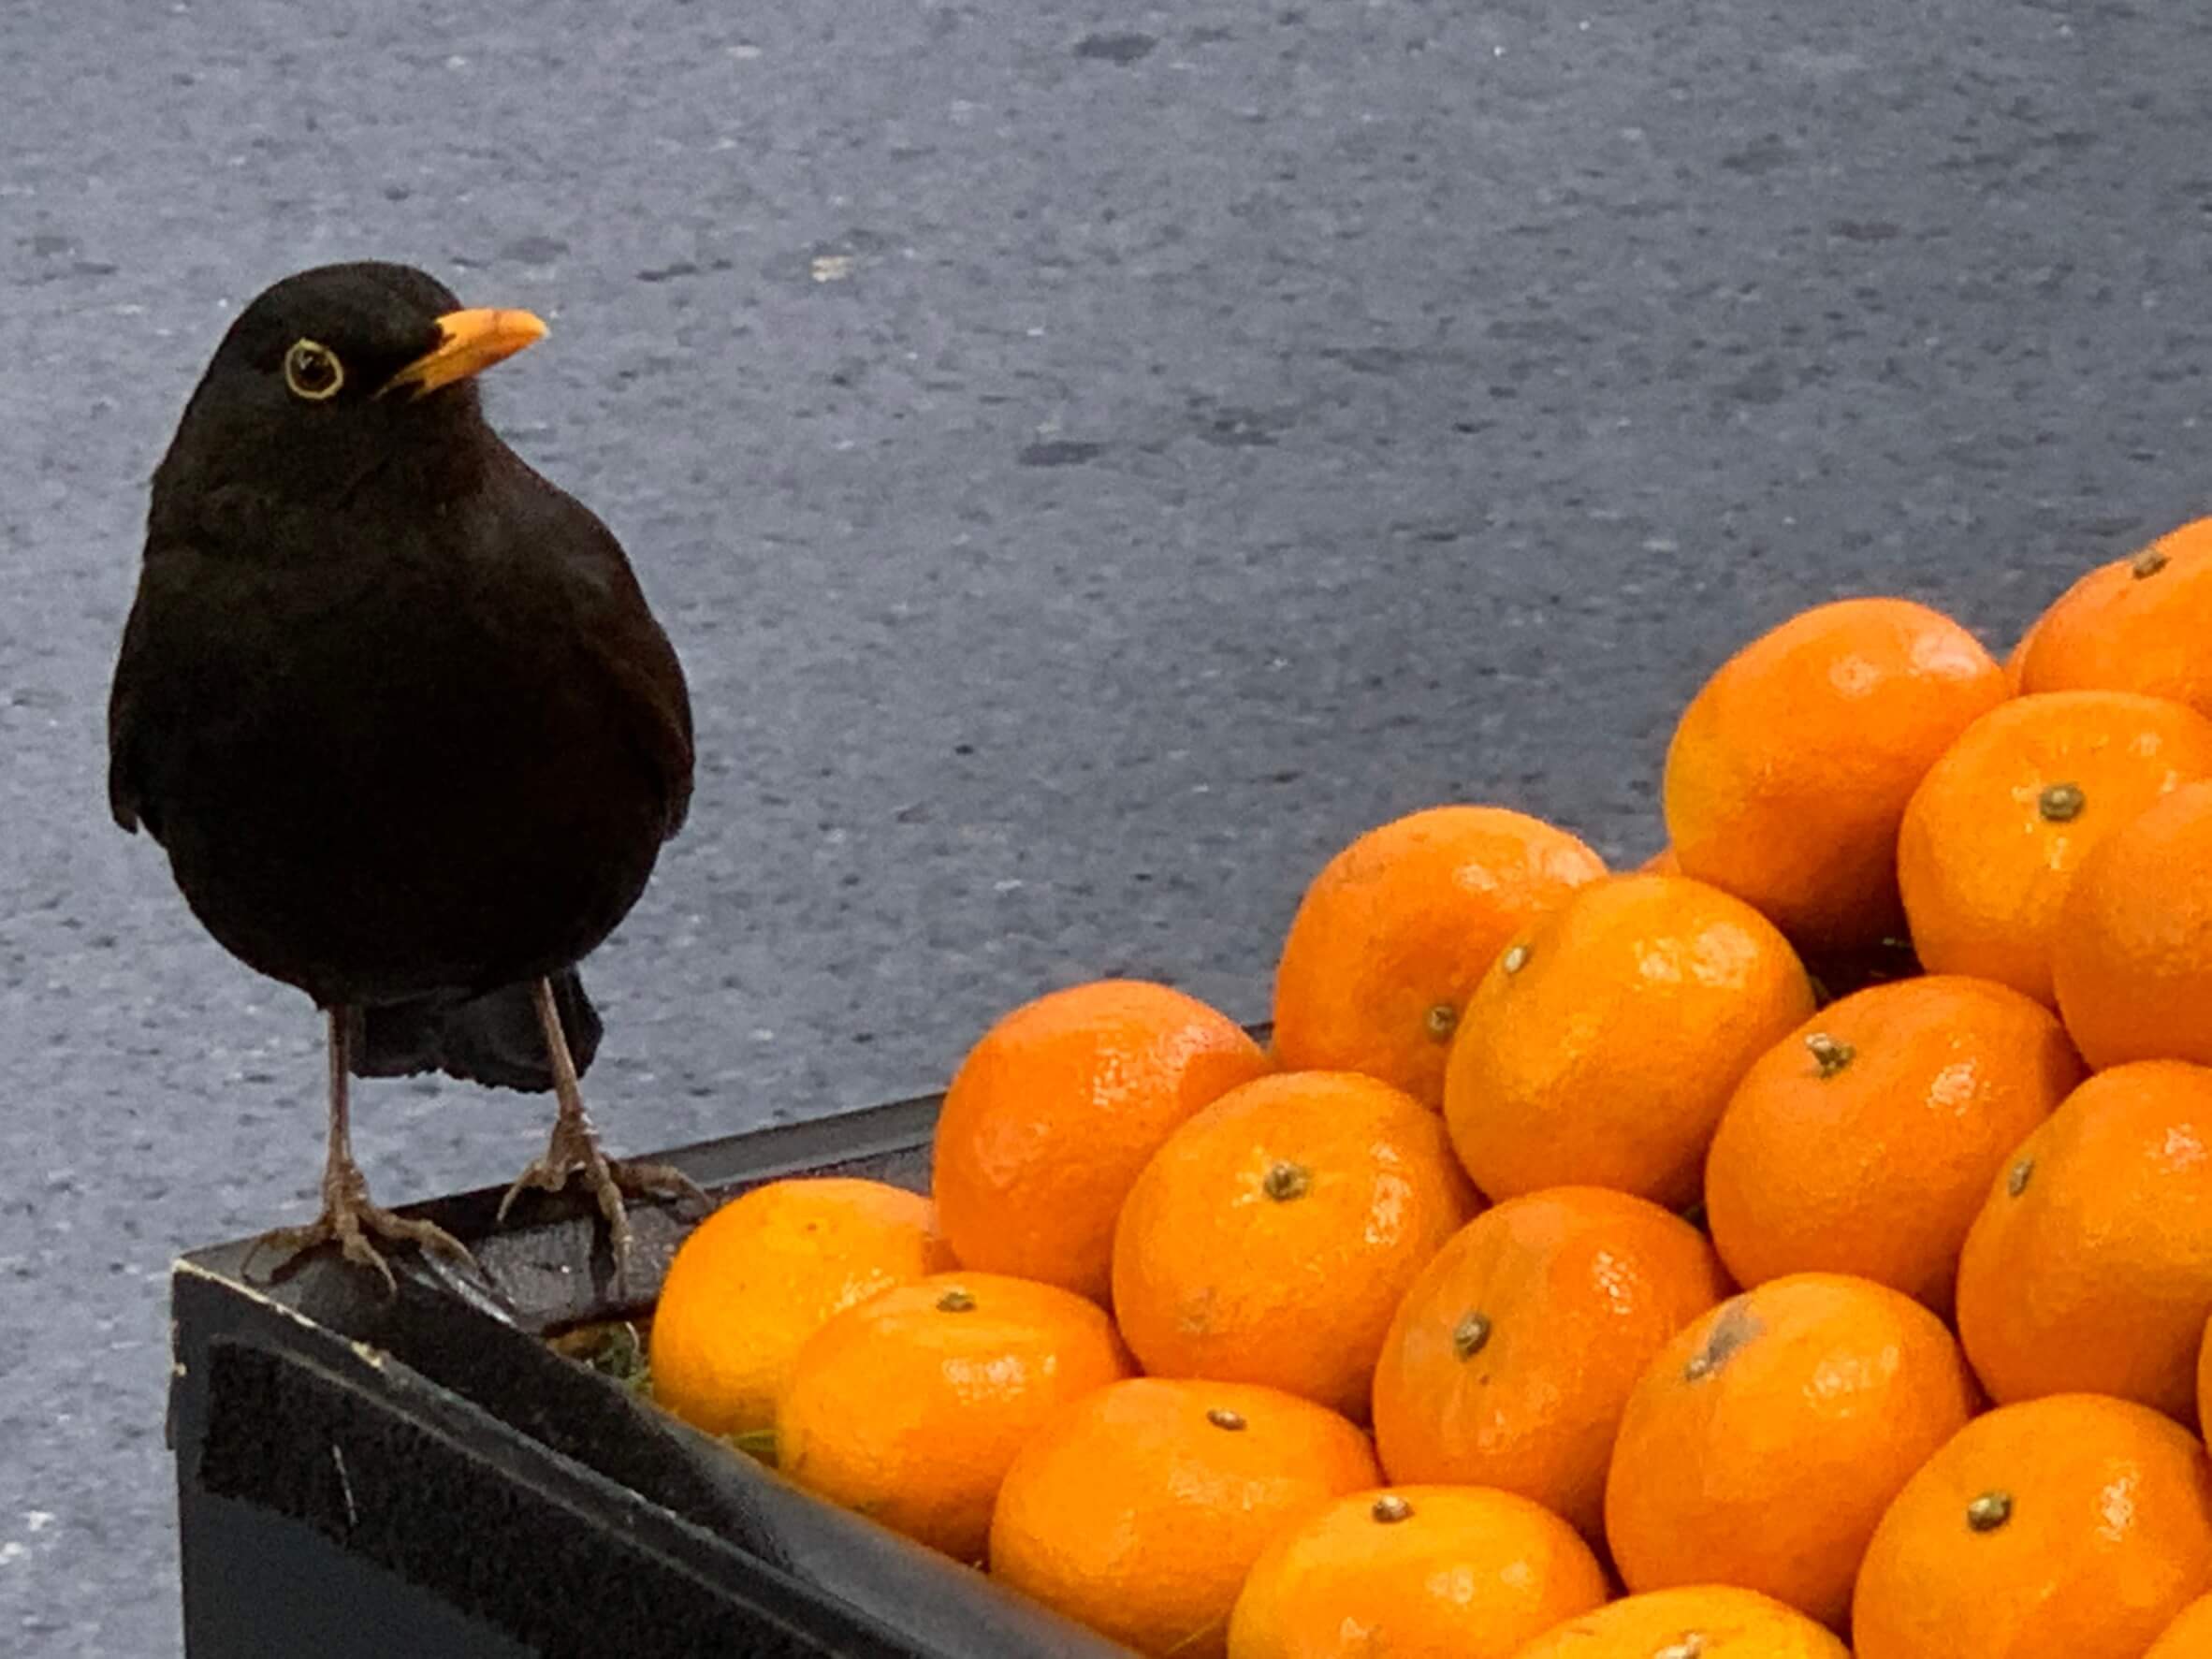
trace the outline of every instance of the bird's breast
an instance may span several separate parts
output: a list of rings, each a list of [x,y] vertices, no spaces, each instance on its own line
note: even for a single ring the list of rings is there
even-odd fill
[[[619,687],[595,660],[589,641],[542,594],[473,565],[390,557],[301,582],[297,572],[260,570],[234,575],[206,596],[216,614],[181,623],[196,643],[153,692],[174,702],[150,780],[179,884],[211,932],[253,966],[328,1000],[366,1000],[524,977],[573,961],[598,943],[635,899],[652,867],[662,826],[660,793],[626,731]]]

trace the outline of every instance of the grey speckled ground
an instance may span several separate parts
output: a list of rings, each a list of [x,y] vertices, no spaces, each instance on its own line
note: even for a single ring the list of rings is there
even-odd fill
[[[1733,643],[1816,598],[1899,589],[1949,607],[2000,646],[2074,569],[2201,510],[2212,234],[2212,11],[2068,0],[1869,0],[1863,5],[1414,4],[662,6],[529,0],[475,20],[446,5],[128,4],[0,7],[0,1650],[43,1655],[151,1655],[177,1646],[164,1396],[164,1269],[176,1249],[304,1215],[318,1156],[316,1026],[301,1002],[249,977],[192,927],[154,849],[107,823],[101,717],[149,472],[211,343],[242,298],[296,266],[360,254],[415,258],[475,298],[541,309],[553,339],[495,377],[494,415],[529,457],[596,505],[626,540],[691,668],[704,771],[693,826],[591,976],[610,1020],[594,1097],[619,1146],[638,1150],[933,1084],[993,1012],[1046,986],[1114,969],[1170,977],[1244,1016],[1264,1011],[1273,946],[1304,879],[1335,844],[1402,808],[1463,795],[1553,814],[1623,859],[1657,844],[1653,779],[1673,710]],[[379,1193],[394,1201],[505,1178],[539,1142],[541,1111],[514,1098],[389,1084],[367,1093],[361,1145]]]

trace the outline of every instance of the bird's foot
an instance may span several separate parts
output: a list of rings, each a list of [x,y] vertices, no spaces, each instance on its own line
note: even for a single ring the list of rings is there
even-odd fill
[[[265,1250],[276,1250],[282,1262],[327,1243],[337,1242],[344,1259],[380,1273],[389,1292],[397,1290],[392,1270],[371,1237],[395,1245],[412,1244],[422,1249],[437,1252],[474,1270],[476,1264],[471,1252],[448,1232],[429,1221],[404,1217],[370,1202],[365,1182],[358,1170],[348,1165],[326,1172],[323,1186],[324,1208],[320,1217],[306,1226],[272,1230],[256,1241],[247,1262]]]
[[[707,1208],[712,1202],[691,1178],[671,1165],[609,1159],[604,1156],[587,1119],[564,1113],[557,1120],[546,1152],[531,1161],[504,1194],[498,1214],[502,1222],[515,1200],[527,1188],[557,1193],[581,1173],[608,1226],[609,1240],[618,1267],[626,1264],[633,1236],[624,1196],[691,1200]]]

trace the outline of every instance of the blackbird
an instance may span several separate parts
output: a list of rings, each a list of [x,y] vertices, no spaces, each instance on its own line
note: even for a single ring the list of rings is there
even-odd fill
[[[346,1258],[392,1276],[375,1240],[469,1255],[444,1229],[374,1206],[349,1146],[348,1078],[429,1071],[559,1098],[551,1142],[505,1194],[586,1178],[622,1262],[631,1238],[622,1195],[697,1193],[675,1170],[605,1158],[577,1088],[601,1030],[575,968],[629,912],[687,811],[692,780],[692,725],[686,678],[615,537],[590,511],[530,468],[485,422],[473,376],[543,337],[546,326],[528,311],[469,309],[429,274],[397,263],[321,266],[277,281],[240,313],[217,347],[153,477],[140,579],[121,643],[109,703],[110,804],[118,823],[156,839],[191,910],[220,944],[256,971],[302,990],[327,1017],[328,1142],[318,1220],[267,1235],[285,1254],[336,1240]]]

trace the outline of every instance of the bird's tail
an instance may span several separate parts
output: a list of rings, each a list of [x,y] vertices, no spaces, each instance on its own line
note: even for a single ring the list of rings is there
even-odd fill
[[[463,999],[423,998],[356,1011],[349,1070],[359,1077],[390,1077],[435,1071],[490,1086],[534,1092],[551,1091],[555,1080],[537,1015],[531,982],[521,982]],[[589,1069],[602,1037],[603,1024],[573,967],[552,976],[551,984],[570,1054],[579,1076]]]

